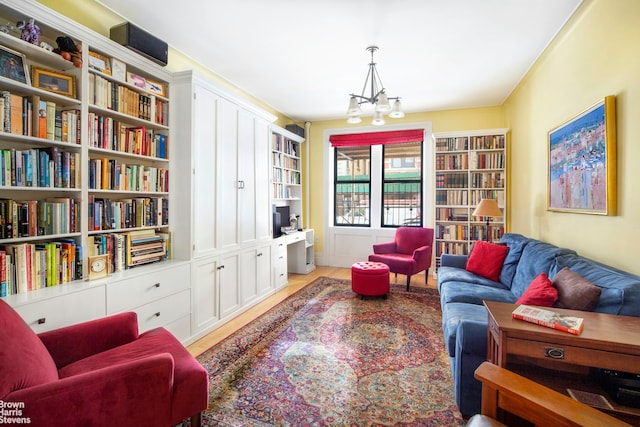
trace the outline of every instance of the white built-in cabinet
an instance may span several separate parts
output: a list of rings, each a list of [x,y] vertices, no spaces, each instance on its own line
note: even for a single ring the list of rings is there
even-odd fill
[[[172,214],[178,207],[167,188],[139,186],[117,187],[110,181],[100,187],[92,184],[90,169],[99,160],[114,164],[168,171],[173,175],[171,154],[179,152],[179,145],[173,145],[172,131],[166,122],[170,101],[172,73],[132,51],[33,1],[5,0],[0,5],[0,20],[13,26],[17,20],[33,18],[42,31],[39,39],[55,46],[55,38],[63,34],[72,38],[80,48],[83,61],[82,67],[75,67],[59,55],[21,40],[12,32],[0,34],[0,45],[10,48],[30,66],[74,77],[67,94],[61,94],[40,88],[28,81],[22,82],[0,76],[0,89],[30,100],[49,101],[61,117],[72,115],[77,117],[75,130],[76,138],[69,138],[72,128],[61,126],[62,138],[48,135],[44,138],[34,132],[10,132],[0,128],[0,150],[16,149],[24,152],[56,150],[72,155],[76,172],[73,183],[52,188],[40,184],[20,186],[9,183],[0,184],[0,198],[30,202],[52,198],[73,199],[78,208],[75,212],[78,226],[58,232],[32,233],[0,239],[0,245],[39,245],[49,242],[71,241],[82,248],[83,271],[76,270],[76,276],[63,277],[59,284],[41,287],[40,283],[28,291],[5,296],[5,301],[15,308],[35,331],[41,332],[124,311],[136,311],[141,331],[163,325],[185,342],[191,335],[191,271],[188,252],[174,251],[174,259],[128,269],[98,280],[88,281],[88,255],[97,235],[126,233],[132,229],[130,225],[113,222],[99,231],[89,227],[91,200],[100,198],[120,203],[133,198],[161,198],[170,200],[168,223],[146,222],[136,229],[152,229],[164,232],[171,231],[175,237],[184,234],[182,225],[173,221]],[[103,123],[118,122],[127,128],[144,128],[149,136],[164,136],[168,141],[168,148],[164,154],[151,150],[134,153],[122,147],[122,139],[101,138],[99,145],[89,124],[92,117]],[[121,75],[115,75],[106,67],[101,70],[88,67],[90,51],[126,67],[128,72],[162,85],[164,92],[153,91],[147,86],[137,86]],[[102,104],[96,94],[98,90],[113,101],[117,86],[143,106],[142,114]]]
[[[177,186],[186,190],[180,192],[180,205],[185,208],[178,214],[178,221],[191,231],[178,243],[192,257],[192,336],[196,338],[205,334],[273,292],[276,287],[272,279],[271,214],[268,173],[270,168],[269,159],[270,123],[275,119],[270,114],[231,96],[211,81],[191,71],[175,74],[172,86],[172,101],[176,107],[175,120],[182,125],[176,125],[176,136],[181,142],[181,151],[175,155],[178,170],[188,170],[190,174],[179,174]]]

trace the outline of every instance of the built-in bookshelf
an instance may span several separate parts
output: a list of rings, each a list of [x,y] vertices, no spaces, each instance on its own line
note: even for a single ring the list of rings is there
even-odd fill
[[[111,273],[166,259],[170,249],[169,184],[169,90],[170,74],[125,48],[84,29],[40,5],[10,0],[0,5],[0,20],[6,24],[0,34],[0,60],[11,62],[11,69],[0,73],[0,298],[82,280],[88,277],[86,265],[91,255],[108,254]],[[85,63],[76,64],[49,50],[46,46],[57,47],[56,39],[62,34],[68,35],[78,47]],[[34,17],[40,31],[38,44],[20,39],[20,31],[11,26],[26,16]],[[141,236],[155,242],[144,250],[132,243]]]
[[[436,265],[439,266],[441,254],[468,254],[473,242],[477,240],[499,241],[505,230],[506,204],[507,190],[506,184],[507,168],[507,129],[490,129],[486,130],[440,133],[434,135],[435,157],[435,249]],[[474,209],[482,198],[496,199],[505,216],[498,218],[490,218],[490,224],[487,231],[486,218],[472,216]]]
[[[302,192],[301,187],[301,163],[300,150],[303,138],[283,129],[278,130],[274,129],[272,133],[271,149],[272,161],[272,199],[280,201],[296,201],[301,199]]]

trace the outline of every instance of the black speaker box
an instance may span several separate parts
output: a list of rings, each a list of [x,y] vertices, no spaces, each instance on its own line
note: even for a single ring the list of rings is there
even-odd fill
[[[163,66],[166,66],[168,62],[168,44],[143,30],[130,23],[124,23],[110,28],[110,39],[144,56],[154,62]]]

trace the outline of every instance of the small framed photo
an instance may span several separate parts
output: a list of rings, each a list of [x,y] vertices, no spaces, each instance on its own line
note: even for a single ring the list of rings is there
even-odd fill
[[[127,82],[137,87],[144,89],[146,88],[146,82],[145,78],[130,72],[127,72]]]
[[[29,85],[30,81],[25,56],[21,53],[2,46],[0,46],[0,76]]]
[[[89,51],[88,61],[89,67],[96,70],[108,75],[111,75],[111,66],[110,59],[107,57],[98,53],[91,51]]]
[[[162,83],[158,82],[148,79],[146,79],[146,90],[160,96],[165,96],[165,85]]]
[[[112,74],[113,78],[123,82],[126,82],[126,64],[123,62],[115,58],[112,58],[111,61]]]
[[[45,90],[70,97],[75,97],[75,76],[61,73],[33,66],[32,71],[33,86]]]

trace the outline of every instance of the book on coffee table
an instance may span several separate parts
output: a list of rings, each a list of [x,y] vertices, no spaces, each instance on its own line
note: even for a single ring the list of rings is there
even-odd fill
[[[551,328],[567,332],[572,334],[579,335],[583,328],[584,319],[580,317],[566,315],[555,312],[551,310],[544,309],[537,307],[525,305],[519,305],[512,313],[513,318],[526,321],[532,323]]]

